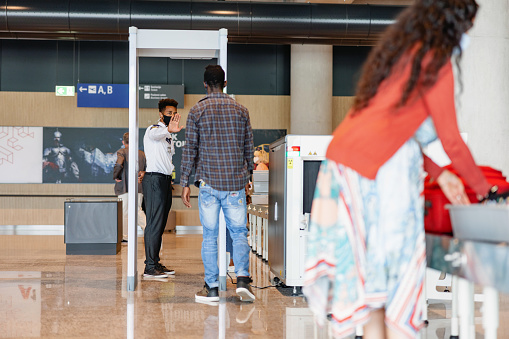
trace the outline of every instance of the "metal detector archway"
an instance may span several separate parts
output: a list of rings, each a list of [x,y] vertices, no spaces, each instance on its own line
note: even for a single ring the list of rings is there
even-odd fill
[[[137,187],[138,160],[139,114],[138,92],[139,88],[139,57],[168,57],[178,59],[209,59],[216,58],[227,76],[227,29],[221,29],[217,31],[191,30],[162,30],[140,29],[136,27],[129,27],[129,34],[129,157],[136,166],[129,166],[128,177],[128,187]],[[127,291],[135,291],[137,284],[137,243],[138,197],[137,190],[130,189],[128,193],[129,206],[128,211],[128,254]],[[219,257],[219,290],[226,290],[226,227],[223,215],[220,216],[218,253]]]

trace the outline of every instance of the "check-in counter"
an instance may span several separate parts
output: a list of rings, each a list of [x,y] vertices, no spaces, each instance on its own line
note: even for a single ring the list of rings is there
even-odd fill
[[[247,208],[249,216],[249,244],[253,252],[254,252],[260,257],[264,260],[268,259],[268,205],[258,205],[250,204]]]

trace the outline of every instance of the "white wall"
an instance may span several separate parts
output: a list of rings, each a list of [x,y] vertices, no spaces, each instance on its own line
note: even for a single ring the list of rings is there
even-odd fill
[[[509,176],[509,0],[477,0],[480,8],[473,27],[469,33],[471,40],[470,44],[464,53],[461,65],[463,78],[463,92],[459,97],[458,117],[460,130],[468,133],[468,144],[477,163],[481,165],[487,165],[503,171],[505,176]]]

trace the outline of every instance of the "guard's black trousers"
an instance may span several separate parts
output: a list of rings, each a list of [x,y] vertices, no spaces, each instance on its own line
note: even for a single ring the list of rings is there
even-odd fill
[[[155,172],[147,172],[144,177],[142,183],[146,209],[146,227],[144,232],[145,252],[146,257],[145,264],[147,268],[153,268],[160,261],[159,254],[161,246],[163,233],[167,222],[168,216],[172,203],[172,193],[171,176]]]

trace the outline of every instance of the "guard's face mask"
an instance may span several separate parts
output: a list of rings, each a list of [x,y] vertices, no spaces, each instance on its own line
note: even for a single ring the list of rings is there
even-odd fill
[[[163,115],[163,120],[165,125],[168,126],[172,118],[172,116],[169,116]]]

